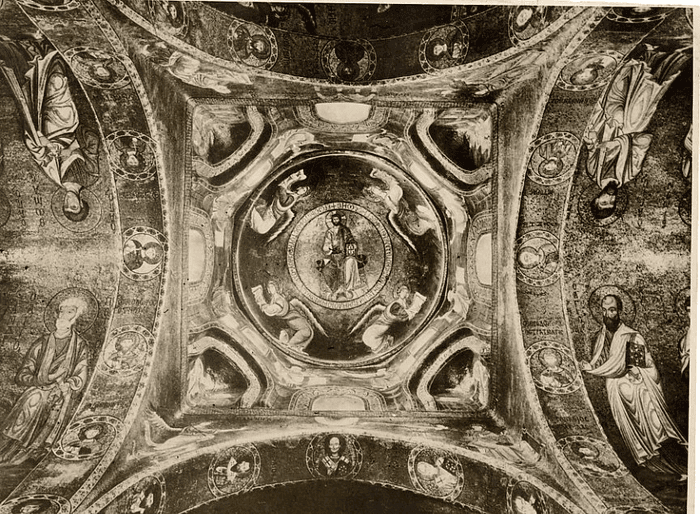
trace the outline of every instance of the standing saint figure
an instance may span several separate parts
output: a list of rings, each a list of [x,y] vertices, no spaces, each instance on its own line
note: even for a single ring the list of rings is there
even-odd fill
[[[23,85],[17,75],[19,68],[16,62],[0,61],[0,72],[4,75],[17,102],[24,125],[24,141],[33,159],[51,181],[64,190],[63,213],[70,220],[77,223],[88,216],[89,206],[81,196],[81,191],[90,177],[97,174],[97,150],[89,151],[88,147],[97,147],[99,140],[93,133],[79,131],[79,115],[69,87],[66,66],[56,50],[43,57],[36,57],[25,75]],[[78,140],[79,135],[83,136],[85,149]]]
[[[608,398],[613,417],[625,443],[636,463],[658,472],[685,475],[686,465],[666,458],[661,451],[663,442],[673,439],[684,445],[688,444],[670,416],[663,394],[658,370],[643,338],[637,331],[625,325],[620,318],[623,307],[621,299],[615,295],[606,295],[602,300],[603,326],[594,341],[591,362],[581,362],[581,369],[592,375],[605,378]]]
[[[87,303],[81,297],[70,297],[60,302],[55,331],[41,337],[31,346],[15,379],[18,384],[27,388],[18,399],[0,427],[0,464],[19,464],[30,458],[40,458],[62,434],[72,410],[86,384],[88,359],[86,342],[75,330],[76,321],[88,308]]]
[[[661,99],[680,72],[681,67],[692,57],[686,52],[679,50],[669,54],[657,51],[648,45],[643,60],[632,59],[623,66],[595,107],[591,123],[584,140],[588,153],[586,164],[588,172],[601,189],[600,194],[591,201],[591,211],[594,218],[602,220],[611,217],[615,212],[618,189],[638,175],[652,141],[652,135],[645,132]]]

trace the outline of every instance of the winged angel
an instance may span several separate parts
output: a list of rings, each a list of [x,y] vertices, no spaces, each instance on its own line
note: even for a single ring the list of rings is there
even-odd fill
[[[369,199],[378,202],[383,202],[389,210],[388,219],[392,227],[414,252],[416,248],[407,232],[415,236],[423,235],[430,229],[435,228],[435,221],[433,215],[427,207],[418,205],[412,210],[406,199],[402,198],[404,193],[398,181],[386,171],[375,168],[370,172],[370,177],[380,180],[383,186],[371,185],[365,187],[364,192]]]
[[[294,218],[295,214],[292,208],[300,199],[308,194],[310,190],[308,186],[301,186],[295,190],[292,190],[292,186],[297,183],[306,180],[306,176],[304,170],[299,170],[280,182],[274,197],[269,204],[263,201],[252,210],[250,221],[252,229],[259,234],[266,234],[272,231],[267,241],[268,243],[273,240],[287,228]]]
[[[402,285],[397,288],[394,296],[395,300],[388,305],[378,303],[368,310],[352,330],[351,334],[356,332],[372,319],[372,323],[363,331],[362,342],[371,349],[373,353],[379,353],[390,347],[394,341],[394,336],[389,333],[392,327],[412,320],[420,310],[427,299],[418,292],[414,293],[412,300],[410,290],[407,285]]]
[[[256,302],[266,316],[280,318],[286,322],[288,328],[281,330],[278,342],[304,352],[307,346],[314,339],[314,328],[327,337],[326,332],[306,305],[296,298],[288,300],[279,292],[276,283],[270,280],[267,284],[267,292],[270,298],[268,302],[266,298],[261,285],[255,286],[252,291]]]

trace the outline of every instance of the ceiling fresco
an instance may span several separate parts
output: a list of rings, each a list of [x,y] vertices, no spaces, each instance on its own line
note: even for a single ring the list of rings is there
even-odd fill
[[[351,4],[121,0],[0,0],[0,404],[0,514],[272,512],[450,512],[547,514],[688,512],[689,399],[693,365],[691,237],[694,223],[692,9],[657,7]]]

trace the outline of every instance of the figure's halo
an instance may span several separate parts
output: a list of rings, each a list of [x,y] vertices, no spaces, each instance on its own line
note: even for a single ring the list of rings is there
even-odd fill
[[[618,286],[612,285],[602,285],[593,291],[589,297],[588,304],[589,310],[594,318],[598,321],[602,321],[602,310],[601,303],[604,297],[608,295],[613,295],[617,296],[621,299],[623,306],[620,316],[622,322],[628,325],[634,322],[636,315],[636,306],[631,296],[623,289]]]
[[[44,314],[44,322],[47,329],[52,332],[55,328],[55,322],[57,317],[57,313],[60,303],[68,298],[77,297],[82,299],[87,303],[87,308],[78,319],[75,325],[77,333],[83,333],[91,327],[97,317],[98,311],[98,302],[94,295],[89,291],[81,288],[74,287],[72,288],[67,288],[57,293],[47,304]]]

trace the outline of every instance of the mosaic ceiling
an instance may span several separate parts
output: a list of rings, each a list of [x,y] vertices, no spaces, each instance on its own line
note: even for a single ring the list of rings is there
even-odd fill
[[[690,341],[692,188],[692,9],[652,7],[364,5],[133,0],[0,0],[0,483],[0,513],[300,512],[322,507],[342,512],[428,512],[587,513],[686,512]]]

